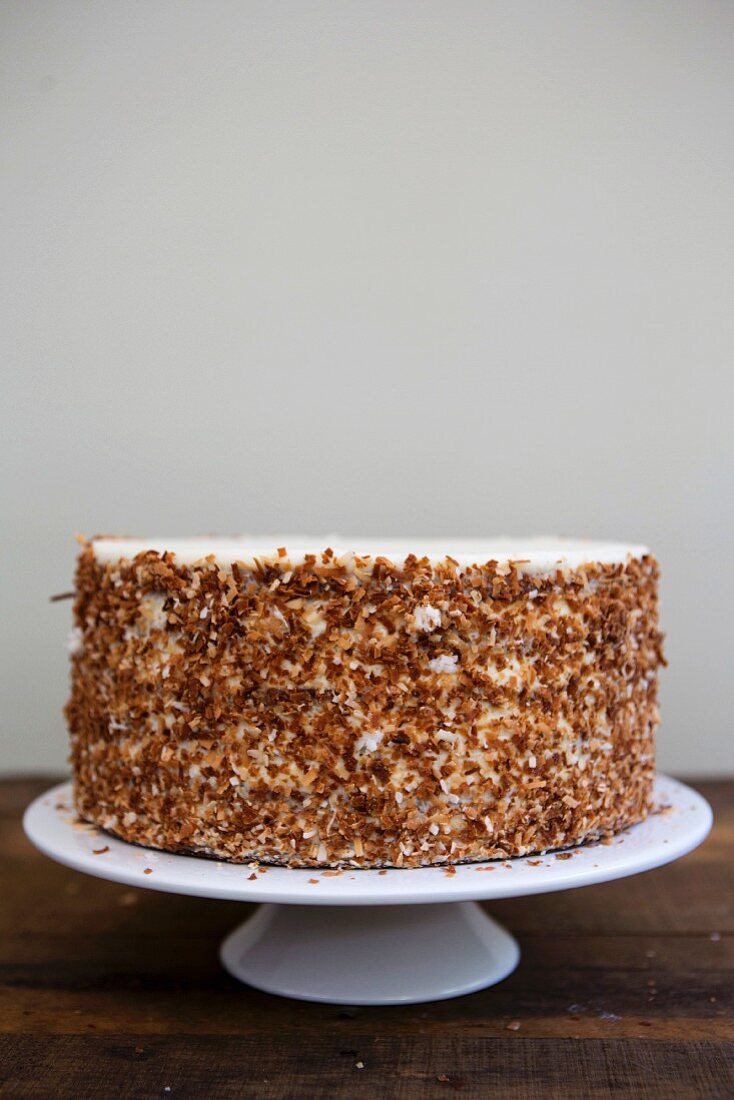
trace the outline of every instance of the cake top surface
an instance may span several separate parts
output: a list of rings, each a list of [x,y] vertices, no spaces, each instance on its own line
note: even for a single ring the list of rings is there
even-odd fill
[[[222,565],[284,558],[277,552],[284,547],[290,563],[299,564],[308,555],[319,556],[329,547],[337,557],[356,555],[362,558],[385,558],[400,565],[410,555],[437,563],[451,557],[461,566],[481,565],[489,561],[520,563],[523,572],[548,571],[559,567],[572,568],[588,563],[613,564],[625,563],[631,558],[639,558],[649,553],[647,547],[637,544],[599,541],[550,536],[467,538],[379,538],[331,534],[323,536],[263,535],[243,535],[234,536],[211,536],[164,538],[97,537],[91,540],[92,551],[99,563],[109,563],[133,558],[142,552],[172,553],[177,563],[188,565],[211,556]]]

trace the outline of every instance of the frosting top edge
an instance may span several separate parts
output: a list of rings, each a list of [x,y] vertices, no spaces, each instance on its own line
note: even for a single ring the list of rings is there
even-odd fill
[[[297,566],[309,555],[320,556],[329,547],[337,557],[385,558],[400,566],[410,554],[437,563],[451,557],[461,566],[481,565],[493,559],[499,563],[517,562],[525,573],[544,572],[558,568],[572,568],[590,563],[605,564],[622,564],[651,553],[646,546],[639,544],[549,536],[468,538],[381,538],[334,535],[323,536],[254,535],[144,538],[102,536],[90,540],[92,551],[97,561],[103,564],[131,559],[147,551],[173,554],[177,564],[189,565],[210,556],[225,567],[237,562],[250,563],[255,561],[286,560],[277,552],[284,547],[289,562]]]

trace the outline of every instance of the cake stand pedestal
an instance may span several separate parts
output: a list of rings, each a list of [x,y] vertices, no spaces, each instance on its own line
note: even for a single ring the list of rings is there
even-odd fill
[[[221,962],[233,976],[260,989],[298,999],[357,1005],[423,1002],[465,994],[501,981],[515,969],[521,955],[516,940],[473,901],[424,905],[395,905],[380,907],[265,905],[225,939],[220,951]]]
[[[655,795],[657,810],[646,821],[615,837],[611,844],[588,845],[557,854],[443,868],[322,871],[231,864],[195,857],[158,852],[126,843],[78,822],[74,813],[71,784],[61,784],[40,797],[27,809],[23,823],[28,837],[44,854],[73,869],[131,886],[181,894],[262,903],[255,913],[223,941],[220,960],[233,977],[265,991],[304,1000],[356,1005],[412,1003],[450,998],[492,985],[511,973],[520,959],[518,944],[475,902],[549,892],[599,883],[649,870],[681,857],[701,843],[711,827],[712,815],[707,802],[693,790],[665,776],[657,776]]]

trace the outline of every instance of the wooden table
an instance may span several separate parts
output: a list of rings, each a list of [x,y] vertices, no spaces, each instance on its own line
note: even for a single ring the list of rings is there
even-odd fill
[[[4,1098],[252,1098],[390,1097],[417,1100],[445,1097],[616,1098],[734,1097],[734,1023],[732,1019],[732,968],[734,964],[734,782],[694,783],[713,804],[716,822],[712,836],[698,851],[673,865],[633,878],[566,893],[492,903],[491,910],[520,940],[524,958],[515,974],[496,987],[452,1001],[402,1007],[356,1009],[287,1001],[241,986],[220,968],[216,952],[225,933],[244,918],[245,905],[128,889],[67,870],[38,854],[21,834],[20,817],[26,804],[55,780],[49,777],[0,782],[0,1095]]]

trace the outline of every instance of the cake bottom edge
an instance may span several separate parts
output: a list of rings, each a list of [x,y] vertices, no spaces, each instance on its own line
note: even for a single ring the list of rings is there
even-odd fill
[[[611,843],[614,837],[640,823],[657,810],[653,798],[653,781],[644,785],[637,803],[631,807],[627,799],[625,806],[607,820],[590,823],[586,828],[572,828],[561,831],[541,845],[513,842],[509,836],[504,836],[502,844],[476,843],[462,846],[463,850],[452,855],[415,853],[406,856],[401,850],[399,837],[384,842],[384,855],[319,859],[304,853],[279,851],[269,846],[259,846],[243,832],[239,844],[234,848],[231,833],[226,843],[196,843],[165,835],[166,829],[160,823],[138,819],[135,823],[123,827],[110,823],[110,816],[104,808],[95,808],[79,799],[74,788],[74,807],[79,817],[112,837],[148,850],[246,866],[268,866],[295,869],[330,870],[406,869],[459,866],[562,853],[576,848]],[[368,846],[374,850],[374,838]]]

